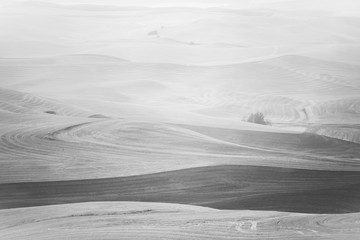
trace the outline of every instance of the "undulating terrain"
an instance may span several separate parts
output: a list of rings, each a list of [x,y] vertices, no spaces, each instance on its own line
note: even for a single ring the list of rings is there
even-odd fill
[[[192,1],[158,0],[147,1],[89,0],[62,0],[52,1],[0,0],[0,239],[190,239],[360,239],[360,4],[355,0],[196,0]],[[247,121],[254,113],[262,113],[267,125]]]

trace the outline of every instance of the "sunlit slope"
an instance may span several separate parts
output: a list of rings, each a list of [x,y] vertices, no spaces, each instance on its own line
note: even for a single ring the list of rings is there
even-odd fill
[[[1,111],[1,140],[0,144],[1,152],[1,182],[13,182],[63,180],[86,179],[135,175],[180,169],[195,167],[225,164],[271,166],[285,166],[291,168],[330,170],[357,170],[359,166],[359,146],[356,144],[306,133],[301,134],[270,127],[240,122],[232,129],[230,125],[223,128],[216,127],[220,121],[215,118],[199,118],[193,125],[194,119],[190,118],[179,125],[179,121],[168,122],[161,118],[152,118],[145,115],[123,119],[119,118],[93,117],[70,117],[44,113],[30,114],[14,113]],[[201,121],[210,123],[201,125]]]
[[[359,214],[307,214],[249,211],[228,211],[185,205],[157,203],[144,203],[140,205],[136,202],[98,202],[96,203],[86,203],[4,210],[0,210],[0,221],[1,225],[0,232],[1,236],[7,239],[19,240],[32,238],[41,239],[67,238],[82,239],[97,239],[106,237],[108,239],[152,239],[156,240],[160,238],[192,240],[205,239],[305,239],[313,238],[320,239],[346,239],[355,240],[359,238],[360,234],[358,227]]]
[[[166,106],[175,107],[213,116],[219,114],[230,118],[241,119],[256,111],[261,111],[273,122],[305,122],[328,121],[353,123],[359,121],[359,68],[355,65],[327,61],[292,55],[267,60],[241,64],[217,66],[189,66],[170,64],[150,64],[125,62],[121,60],[104,56],[86,55],[74,55],[50,59],[34,59],[0,60],[0,71],[4,75],[3,86],[11,89],[35,93],[40,95],[69,101],[73,104],[83,104],[88,108],[107,110],[112,103],[130,103],[152,107]],[[117,112],[110,109],[108,113],[113,115]],[[342,117],[346,113],[346,118]]]
[[[330,137],[339,139],[343,139],[343,140],[356,143],[360,143],[360,125],[356,124],[350,126],[346,125],[329,124],[326,124],[322,125],[315,125],[309,128],[308,131],[317,134]]]
[[[30,94],[14,91],[8,89],[0,88],[0,110],[11,113],[42,115],[43,114],[51,114],[64,116],[83,117],[91,116],[91,112],[80,108],[71,106],[62,102],[46,98],[40,97]]]
[[[21,59],[1,59],[0,70],[4,78],[2,82],[4,87],[36,94],[50,98],[60,99],[70,105],[77,106],[97,114],[115,117],[137,117],[140,122],[143,118],[185,124],[209,124],[216,127],[229,126],[237,128],[237,123],[247,118],[251,113],[263,112],[266,118],[275,125],[279,123],[287,123],[304,125],[309,123],[317,125],[334,124],[341,127],[331,130],[311,131],[316,133],[357,143],[358,136],[355,125],[360,120],[360,100],[359,69],[357,65],[300,56],[290,55],[259,61],[239,64],[215,66],[189,66],[174,64],[128,62],[114,57],[99,55],[82,54],[51,58]],[[15,109],[12,102],[3,101],[2,105],[4,109],[20,112],[32,111],[18,104]],[[353,130],[347,132],[345,128]]]

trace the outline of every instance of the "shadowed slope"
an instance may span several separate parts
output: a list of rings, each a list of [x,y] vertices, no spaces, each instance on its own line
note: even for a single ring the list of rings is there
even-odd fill
[[[346,213],[360,211],[360,172],[352,172],[320,171],[280,168],[246,166],[218,166],[188,169],[154,174],[129,177],[70,181],[44,182],[5,184],[0,184],[0,208],[24,207],[56,204],[95,201],[138,201],[157,202],[180,203],[214,207],[221,209],[244,209],[315,213]]]

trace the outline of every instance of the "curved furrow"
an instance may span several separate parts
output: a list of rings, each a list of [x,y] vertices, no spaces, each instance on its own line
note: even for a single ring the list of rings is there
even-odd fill
[[[336,159],[345,163],[352,161],[356,164],[360,158],[360,146],[356,144],[343,141],[323,136],[319,136],[309,133],[296,134],[280,133],[275,133],[267,134],[269,133],[241,130],[203,127],[186,125],[181,125],[181,127],[192,130],[192,131],[223,141],[241,146],[256,147],[259,149],[270,150],[283,153],[290,157],[293,156],[309,156],[319,160],[323,159],[325,160]]]
[[[85,142],[101,144],[122,148],[127,147],[135,149],[151,150],[155,152],[166,152],[166,149],[178,150],[178,152],[186,152],[186,149],[190,150],[194,147],[194,154],[198,149],[199,153],[203,151],[211,153],[211,144],[220,144],[224,148],[228,147],[229,149],[215,149],[217,154],[226,154],[230,155],[234,151],[240,155],[246,152],[247,149],[272,152],[264,148],[249,147],[244,145],[242,146],[219,140],[181,127],[168,124],[160,124],[148,122],[132,122],[113,120],[101,121],[89,124],[82,124],[69,127],[55,132],[51,134],[54,138],[66,141],[70,141]],[[203,145],[206,144],[206,148],[200,148],[196,145]],[[232,151],[230,150],[231,147],[237,147]],[[240,151],[236,151],[236,148],[241,148]]]
[[[67,179],[80,179],[134,175],[195,167],[223,164],[281,166],[295,168],[353,170],[359,169],[359,156],[355,152],[354,146],[346,145],[341,142],[336,146],[330,140],[319,138],[315,142],[323,147],[313,148],[308,144],[298,146],[299,139],[308,140],[317,138],[310,135],[306,137],[296,134],[282,134],[260,133],[222,129],[230,138],[223,134],[218,135],[213,133],[216,129],[210,128],[203,131],[201,127],[179,126],[168,124],[145,122],[131,122],[123,120],[119,120],[72,118],[63,118],[59,116],[50,116],[46,118],[33,118],[29,114],[29,120],[22,123],[12,123],[11,117],[1,128],[0,154],[2,167],[1,182],[33,181]],[[249,139],[249,141],[234,141],[231,136],[241,139]],[[36,167],[43,169],[40,174],[36,174]],[[260,142],[257,139],[266,137],[267,141]],[[328,153],[328,148],[333,152],[334,156]],[[279,139],[285,139],[276,144]]]
[[[110,203],[98,202],[92,203],[70,204],[51,206],[2,210],[0,212],[2,228],[0,230],[1,235],[7,239],[21,240],[31,236],[37,239],[48,239],[59,236],[60,231],[62,237],[81,239],[97,239],[105,237],[109,239],[137,239],[141,238],[152,239],[166,238],[173,239],[285,239],[327,239],[331,238],[342,239],[357,239],[360,235],[358,224],[360,217],[358,213],[350,214],[307,214],[249,211],[221,211],[213,209],[186,205],[158,203],[116,202]]]
[[[0,103],[1,101],[0,108],[13,112],[20,113],[30,113],[34,114],[45,113],[66,116],[83,117],[87,117],[91,115],[91,113],[87,111],[74,107],[67,105],[57,101],[39,97],[29,94],[19,92],[11,90],[0,88]]]
[[[352,159],[356,150],[342,142],[330,142],[326,139],[310,135],[306,136],[293,134],[274,134],[273,138],[281,138],[285,141],[272,146],[266,145],[271,143],[274,139],[257,146],[258,142],[248,141],[236,142],[226,139],[222,139],[223,135],[215,135],[211,136],[207,135],[206,131],[200,132],[195,130],[207,129],[206,128],[186,126],[179,126],[141,122],[127,122],[110,120],[87,124],[83,124],[62,130],[54,133],[54,138],[68,141],[85,142],[92,143],[103,144],[121,149],[127,149],[135,151],[144,151],[156,153],[163,153],[183,155],[218,157],[227,158],[245,157],[260,157],[266,154],[268,158],[275,157],[282,158],[286,157],[291,158],[306,159],[333,162],[352,163],[358,163],[357,161],[349,160],[347,156],[341,156],[335,152],[344,153],[345,147],[353,149]],[[299,141],[314,141],[318,145],[320,144],[332,150],[336,156],[325,153],[323,149],[313,148],[308,144],[305,146],[298,146]],[[241,136],[251,136],[251,132],[243,131],[236,131],[237,138],[241,138]],[[253,138],[261,134],[253,133]],[[293,141],[292,145],[287,144],[289,140]],[[216,129],[208,129],[212,132],[216,131]],[[235,136],[234,132],[229,135]],[[356,154],[359,160],[360,155]],[[329,147],[325,146],[329,143]]]
[[[122,147],[121,144],[111,145],[105,142],[86,141],[76,142],[74,137],[70,137],[66,141],[53,138],[51,133],[56,133],[69,130],[75,126],[88,123],[88,120],[80,119],[67,119],[67,125],[63,118],[62,123],[57,122],[44,122],[34,125],[30,124],[26,126],[14,124],[4,125],[1,131],[1,141],[0,145],[1,151],[1,182],[22,181],[29,181],[59,179],[70,179],[130,175],[153,172],[205,165],[210,163],[205,159],[210,156],[192,156],[192,153],[187,154],[168,152],[158,152],[139,147],[137,149]],[[142,164],[154,162],[154,165],[144,168]],[[36,172],[36,166],[44,170],[40,174]],[[35,168],[28,168],[32,164]]]
[[[109,239],[137,239],[141,238],[152,239],[166,238],[171,239],[275,239],[327,239],[335,236],[340,239],[356,239],[360,234],[357,225],[359,214],[326,215],[312,215],[270,212],[228,211],[219,211],[211,209],[181,205],[144,203],[140,205],[132,202],[118,203],[99,203],[72,204],[55,206],[0,211],[0,215],[3,216],[9,226],[0,230],[1,234],[9,239],[24,239],[30,235],[40,239],[49,239],[61,232],[63,237],[81,239],[97,239],[105,237]]]
[[[218,93],[212,95],[210,100],[207,102],[196,101],[194,97],[190,102],[202,105],[193,111],[202,114],[214,116],[218,116],[219,114],[239,119],[247,119],[251,113],[261,112],[273,123],[306,123],[317,122],[326,119],[329,121],[344,121],[345,119],[344,114],[346,114],[346,122],[357,122],[360,117],[360,109],[359,99],[355,97],[343,98],[332,100],[319,101],[309,100],[306,96],[302,97],[296,97],[276,96],[269,94],[254,96],[239,94],[238,95],[218,92]]]
[[[327,61],[313,58],[293,55],[284,56],[266,61],[264,61],[265,64],[269,64],[273,66],[281,67],[290,71],[296,71],[303,75],[313,76],[317,78],[321,78],[332,83],[349,87],[354,88],[359,90],[360,85],[355,79],[357,78],[360,72],[358,66],[344,63]]]
[[[313,132],[319,135],[325,136],[351,142],[360,144],[360,131],[359,127],[355,125],[351,127],[347,126],[334,126],[325,125],[321,126],[313,127],[308,130],[309,132]]]
[[[0,102],[0,109],[6,111],[13,113],[29,114],[33,114],[36,113],[36,112],[30,109],[20,106],[6,102]]]

